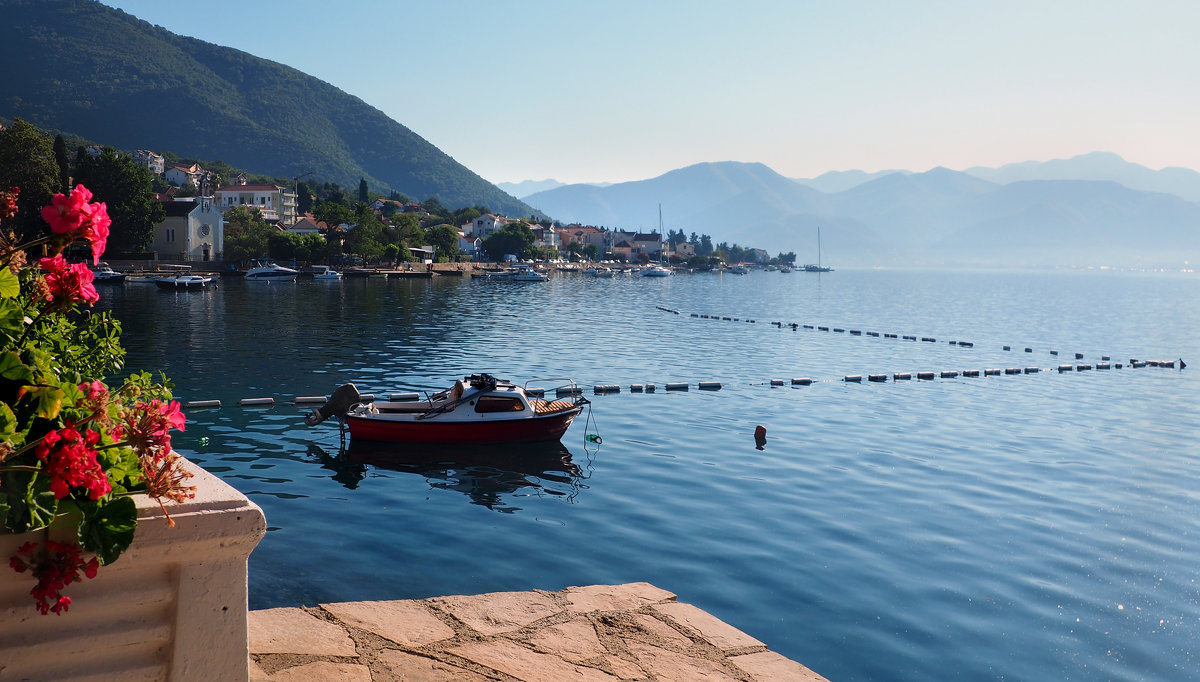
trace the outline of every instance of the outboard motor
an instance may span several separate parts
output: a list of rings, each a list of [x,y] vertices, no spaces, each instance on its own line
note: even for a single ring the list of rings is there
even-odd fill
[[[339,416],[346,413],[355,405],[361,402],[361,396],[353,384],[349,383],[340,386],[334,390],[327,402],[319,408],[314,408],[310,414],[305,417],[305,423],[309,426],[314,426],[333,416]]]

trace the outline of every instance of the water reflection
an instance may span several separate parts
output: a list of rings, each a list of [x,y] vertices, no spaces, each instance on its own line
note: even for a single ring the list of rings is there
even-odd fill
[[[350,441],[349,446],[332,456],[317,444],[309,444],[308,457],[333,473],[331,478],[349,489],[356,489],[364,480],[372,467],[423,476],[432,488],[457,491],[467,495],[471,502],[499,512],[511,513],[522,509],[512,503],[512,498],[549,495],[572,501],[587,487],[584,482],[590,476],[592,452],[586,452],[586,471],[574,463],[571,451],[560,442],[495,446],[431,446]]]

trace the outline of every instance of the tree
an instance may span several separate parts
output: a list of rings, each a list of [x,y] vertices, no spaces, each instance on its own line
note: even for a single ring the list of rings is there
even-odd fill
[[[42,207],[49,205],[54,194],[61,191],[59,166],[55,162],[51,139],[29,123],[17,117],[12,125],[0,130],[0,188],[7,189],[15,186],[20,189],[17,214],[4,222],[5,232],[11,230],[17,234],[19,242],[27,241],[48,231],[47,225],[40,216]]]
[[[354,213],[342,203],[330,200],[319,202],[312,207],[312,212],[316,220],[320,222],[324,222],[331,228],[346,223],[351,223],[354,219]]]
[[[596,244],[589,243],[583,247],[583,255],[589,260],[593,261],[597,259],[599,254],[599,249]]]
[[[312,210],[314,202],[311,188],[305,182],[301,181],[296,184],[297,204],[297,210],[299,215],[303,216]]]
[[[442,216],[446,215],[448,213],[437,197],[430,197],[424,202],[423,207],[427,212],[433,215]]]
[[[435,252],[439,254],[449,261],[453,261],[459,253],[458,242],[458,233],[455,228],[447,224],[432,227],[427,234],[428,243],[435,247]]]
[[[59,189],[64,192],[69,192],[71,188],[70,183],[71,177],[70,160],[68,156],[68,151],[63,136],[60,134],[55,137],[53,145],[53,150],[55,161],[59,169],[59,176],[60,180]]]
[[[270,236],[274,230],[264,220],[259,210],[238,205],[228,209],[224,214],[225,222],[224,256],[226,261],[237,262],[252,258],[261,257],[267,253]]]
[[[368,184],[365,178],[360,178],[358,193],[358,201],[362,203],[368,203],[369,199],[369,189]]]
[[[119,155],[112,147],[105,147],[99,156],[85,158],[75,170],[76,180],[91,189],[96,201],[106,202],[112,222],[107,249],[115,254],[144,252],[148,250],[153,240],[154,228],[166,218],[165,206],[154,199],[152,173],[148,168],[136,164],[129,156]]]
[[[396,232],[395,241],[412,246],[419,246],[425,243],[426,236],[425,231],[421,229],[418,219],[412,214],[404,213],[394,220],[395,234]]]
[[[527,258],[535,253],[536,238],[529,226],[521,221],[514,223],[509,223],[483,240],[482,248],[492,261],[501,260],[505,255],[512,254],[520,258]]]
[[[382,224],[370,208],[363,204],[357,214],[357,224],[349,233],[345,243],[345,249],[350,253],[360,255],[366,260],[377,260],[384,254],[385,242]]]

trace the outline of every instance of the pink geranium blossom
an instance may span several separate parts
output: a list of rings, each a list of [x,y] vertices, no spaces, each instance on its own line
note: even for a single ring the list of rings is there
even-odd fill
[[[61,594],[61,590],[71,583],[82,581],[79,575],[80,568],[88,579],[94,578],[97,573],[99,563],[96,557],[85,562],[78,547],[53,541],[46,541],[42,552],[35,556],[39,543],[28,542],[19,547],[16,555],[10,557],[10,565],[18,574],[30,570],[38,581],[30,593],[37,601],[37,608],[44,615],[53,612],[60,615],[68,609],[72,599]]]
[[[76,302],[85,302],[90,305],[99,300],[99,295],[93,284],[94,275],[84,263],[67,264],[61,253],[53,257],[40,259],[39,264],[42,270],[46,272],[47,299],[62,307],[66,307]]]
[[[52,205],[42,208],[42,216],[49,224],[54,233],[87,239],[91,243],[93,252],[93,265],[98,264],[100,257],[105,249],[111,221],[107,213],[106,203],[101,202],[89,203],[93,195],[86,187],[80,184],[67,195],[58,192],[52,199]]]
[[[68,422],[67,427],[47,433],[35,451],[36,455],[44,464],[51,479],[50,490],[58,500],[67,497],[73,489],[81,488],[86,490],[91,500],[98,500],[111,491],[111,486],[105,473],[98,462],[95,447],[100,437],[96,431],[86,430],[81,434]]]
[[[166,456],[171,451],[171,439],[168,431],[172,428],[184,431],[186,418],[177,401],[166,402],[158,399],[153,399],[148,403],[138,402],[132,410],[126,410],[123,416],[123,423],[114,428],[114,436],[127,442],[142,455],[149,455],[156,461]]]

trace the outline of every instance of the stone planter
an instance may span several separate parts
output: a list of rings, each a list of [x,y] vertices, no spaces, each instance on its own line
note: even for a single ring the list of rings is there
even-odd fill
[[[138,525],[134,541],[116,562],[101,568],[96,578],[72,584],[63,592],[73,599],[67,614],[38,614],[29,591],[35,584],[29,574],[17,574],[8,567],[8,559],[24,541],[49,539],[73,541],[73,529],[43,531],[18,535],[0,535],[0,679],[59,680],[244,680],[248,679],[247,618],[247,557],[265,533],[265,518],[260,508],[225,482],[188,462],[198,494],[183,504],[165,502],[176,527],[170,528],[158,502],[138,495]]]

